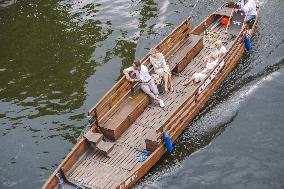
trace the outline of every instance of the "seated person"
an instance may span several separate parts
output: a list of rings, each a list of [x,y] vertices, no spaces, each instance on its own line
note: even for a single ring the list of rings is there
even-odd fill
[[[182,83],[182,85],[187,85],[192,82],[192,84],[198,83],[199,82],[205,79],[207,75],[206,74],[201,72],[202,73],[194,73],[189,81]]]
[[[212,52],[210,56],[211,56],[211,60],[208,64],[207,62],[205,69],[203,70],[199,73],[194,73],[189,81],[186,81],[181,84],[183,85],[187,85],[191,83],[192,82],[194,84],[203,80],[206,78],[207,74],[208,73],[217,65],[219,60],[218,58],[218,54],[216,52]]]
[[[234,10],[237,11],[244,11],[246,15],[245,19],[245,23],[247,24],[248,32],[248,33],[251,37],[252,33],[252,27],[254,23],[255,18],[256,20],[257,12],[257,8],[256,4],[254,0],[248,0],[246,4],[241,8],[239,9]]]
[[[217,53],[219,58],[220,58],[227,53],[227,50],[225,46],[223,45],[221,40],[217,40],[214,45],[215,45],[216,50],[216,54]]]
[[[152,79],[150,75],[147,67],[143,65],[141,65],[140,61],[135,61],[132,66],[123,70],[124,75],[125,75],[127,80],[131,82],[138,82],[140,83],[140,87],[144,93],[145,92],[148,95],[162,107],[164,107],[165,106],[163,100],[158,98],[158,94],[159,94],[157,87]],[[133,79],[129,76],[130,72],[132,72],[135,74],[135,78]]]
[[[162,77],[163,77],[164,81],[165,89],[166,93],[168,91],[168,87],[169,87],[171,92],[173,91],[172,81],[171,77],[171,73],[169,67],[166,63],[165,59],[162,53],[160,53],[157,49],[151,48],[150,51],[150,63],[153,65],[155,73]]]
[[[218,58],[222,57],[223,55],[227,53],[227,50],[225,46],[223,45],[221,40],[217,40],[214,44],[215,49],[213,49],[212,53],[211,53],[207,56],[204,58],[204,64],[206,64],[211,61],[212,61],[212,54],[214,54],[214,53],[218,55]]]

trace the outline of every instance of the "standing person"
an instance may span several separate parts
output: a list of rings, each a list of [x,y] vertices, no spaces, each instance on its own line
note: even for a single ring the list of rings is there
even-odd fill
[[[236,9],[236,11],[244,11],[246,15],[245,20],[246,25],[247,23],[248,29],[248,33],[251,37],[252,33],[252,27],[256,18],[257,14],[257,8],[256,4],[254,0],[248,0],[246,4],[241,8],[240,9]]]
[[[165,59],[162,53],[160,53],[157,49],[151,48],[150,51],[150,63],[153,65],[155,73],[163,77],[165,86],[164,85],[166,93],[167,92],[169,87],[171,92],[174,90],[172,84],[171,73],[169,67],[166,63]]]
[[[163,100],[158,98],[159,93],[157,87],[154,82],[153,80],[152,80],[147,67],[143,65],[141,65],[140,61],[135,61],[132,66],[123,70],[124,75],[125,75],[127,80],[131,82],[138,82],[140,83],[140,87],[144,93],[145,92],[148,95],[154,100],[158,103],[159,103],[160,107],[164,107],[165,106]],[[135,74],[135,78],[133,79],[129,76],[130,72],[132,72]]]

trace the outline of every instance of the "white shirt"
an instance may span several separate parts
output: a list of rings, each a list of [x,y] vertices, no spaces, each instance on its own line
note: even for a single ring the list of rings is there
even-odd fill
[[[206,64],[206,69],[210,70],[214,68],[218,63],[218,59],[215,60]]]
[[[256,4],[254,0],[251,0],[247,2],[243,8],[244,12],[245,12],[246,16],[251,15],[255,15],[255,16],[257,15]]]
[[[136,70],[132,67],[134,66],[128,67],[130,68],[125,69],[128,73],[131,72],[135,73],[137,79],[138,79],[142,82],[146,82],[150,81],[151,77],[149,73],[148,69],[145,65],[141,65],[141,70],[139,71],[140,70]]]

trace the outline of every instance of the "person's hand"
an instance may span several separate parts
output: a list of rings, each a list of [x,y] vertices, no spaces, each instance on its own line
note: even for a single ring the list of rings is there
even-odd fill
[[[126,75],[126,79],[129,81],[133,80],[132,79],[131,77]]]

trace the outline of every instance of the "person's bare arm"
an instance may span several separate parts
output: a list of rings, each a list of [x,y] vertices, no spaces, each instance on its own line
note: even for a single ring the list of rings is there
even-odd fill
[[[124,69],[123,72],[127,80],[131,82],[138,82],[139,80],[140,79],[136,79],[134,78],[133,80],[127,71],[128,70]]]
[[[156,63],[155,65],[155,61],[153,61],[153,59],[150,55],[150,61],[154,68],[158,69],[159,67]]]
[[[125,76],[128,81],[131,81],[132,79],[126,69],[124,69],[123,72]]]
[[[163,60],[162,67],[165,68],[166,66],[166,62],[164,57],[162,53],[159,55],[162,56],[162,62]]]

